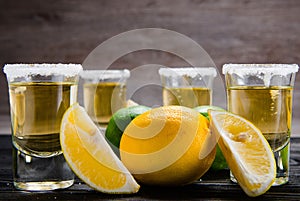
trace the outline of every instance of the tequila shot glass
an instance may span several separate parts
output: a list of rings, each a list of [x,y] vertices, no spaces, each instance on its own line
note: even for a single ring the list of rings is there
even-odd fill
[[[259,128],[269,143],[273,151],[277,166],[277,175],[273,186],[281,185],[289,181],[289,157],[290,141],[292,117],[292,106],[293,88],[295,79],[295,75],[299,67],[295,64],[225,64],[223,67],[223,74],[225,74],[227,93],[227,98],[228,110],[233,113],[237,114],[247,119]],[[231,180],[235,181],[234,177],[231,173]]]
[[[60,141],[60,125],[62,117],[64,113],[70,105],[77,101],[77,93],[78,75],[82,68],[81,64],[8,64],[3,67],[8,81],[11,117],[13,150],[13,172],[14,186],[18,189],[33,191],[53,190],[55,189],[66,188],[72,185],[74,181],[74,175],[65,160],[61,150]]]

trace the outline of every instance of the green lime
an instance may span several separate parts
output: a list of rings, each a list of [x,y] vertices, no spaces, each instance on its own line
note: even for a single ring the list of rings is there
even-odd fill
[[[105,136],[110,145],[117,155],[119,155],[119,146],[120,142],[123,132],[127,126],[134,118],[152,108],[149,107],[140,105],[136,105],[138,106],[133,106],[125,108],[123,108],[114,113],[110,120],[106,129]]]
[[[216,147],[216,155],[213,163],[210,168],[210,170],[215,171],[216,171],[228,168],[228,166],[226,160],[221,151],[218,145]]]
[[[208,110],[211,110],[209,109],[213,110],[224,111],[224,109],[220,107],[208,105],[201,105],[203,106],[198,106],[194,108],[196,110],[204,116],[209,120]]]
[[[216,147],[216,155],[213,163],[211,167],[210,166],[210,170],[215,171],[221,170],[227,168],[228,166],[224,156],[223,155],[218,145]],[[224,111],[224,109],[216,106],[206,105],[202,105],[204,106],[200,106],[193,108],[196,110],[201,114],[207,118],[209,120],[208,110],[215,110]]]
[[[282,159],[283,169],[288,169],[289,163],[289,155],[290,151],[289,151],[290,149],[290,145],[289,144],[281,150],[279,151]]]

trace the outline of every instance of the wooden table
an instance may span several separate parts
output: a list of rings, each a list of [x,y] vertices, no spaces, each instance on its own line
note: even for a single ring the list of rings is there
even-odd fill
[[[142,186],[140,190],[137,194],[129,195],[111,195],[98,192],[91,189],[78,179],[73,186],[67,189],[43,192],[29,192],[17,190],[14,188],[12,180],[12,153],[11,139],[9,135],[0,135],[0,200],[24,200],[28,201],[39,200],[254,200],[300,200],[300,138],[291,138],[291,145],[290,178],[289,184],[277,187],[272,187],[268,192],[261,196],[254,198],[247,197],[238,185],[229,181],[229,170],[226,170],[218,172],[209,172],[203,177],[202,181],[183,187],[172,188],[154,187],[148,187]]]

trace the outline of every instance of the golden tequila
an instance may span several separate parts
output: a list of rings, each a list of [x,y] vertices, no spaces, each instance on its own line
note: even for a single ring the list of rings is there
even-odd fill
[[[99,83],[88,83],[84,84],[84,104],[88,114],[90,115],[94,122],[98,123],[101,126],[106,126],[108,123],[113,113],[122,108],[126,106],[126,85],[116,82],[101,82]]]
[[[67,108],[76,100],[77,87],[74,83],[60,82],[33,82],[27,83],[21,82],[9,83],[11,117],[12,121],[13,141],[16,148],[26,154],[39,157],[50,157],[61,153],[60,141],[59,139],[60,125],[62,117]]]
[[[274,152],[279,151],[288,144],[290,138],[291,126],[292,98],[292,94],[293,88],[290,86],[255,87],[249,86],[239,86],[237,87],[229,87],[227,91],[228,93],[228,110],[243,117],[247,119],[256,125],[261,131],[269,143]]]
[[[163,90],[163,99],[164,105],[179,105],[188,107],[192,108],[201,105],[210,105],[211,103],[211,90],[208,88],[195,87],[185,88],[168,88],[164,87]]]

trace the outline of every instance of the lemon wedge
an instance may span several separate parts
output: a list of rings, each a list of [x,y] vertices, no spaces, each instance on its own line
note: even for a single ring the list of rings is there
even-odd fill
[[[66,160],[76,175],[83,181],[92,188],[101,192],[115,194],[123,194],[136,193],[140,187],[136,182],[130,173],[114,153],[97,127],[90,118],[84,109],[78,104],[74,104],[66,111],[62,119],[60,134],[60,140],[63,153]]]
[[[272,185],[275,180],[276,174],[276,167],[274,155],[267,141],[259,129],[255,127],[252,123],[237,115],[224,111],[219,111],[209,110],[209,116],[211,120],[211,132],[219,138],[218,143],[230,169],[241,187],[247,195],[253,197],[258,196],[266,192]]]

